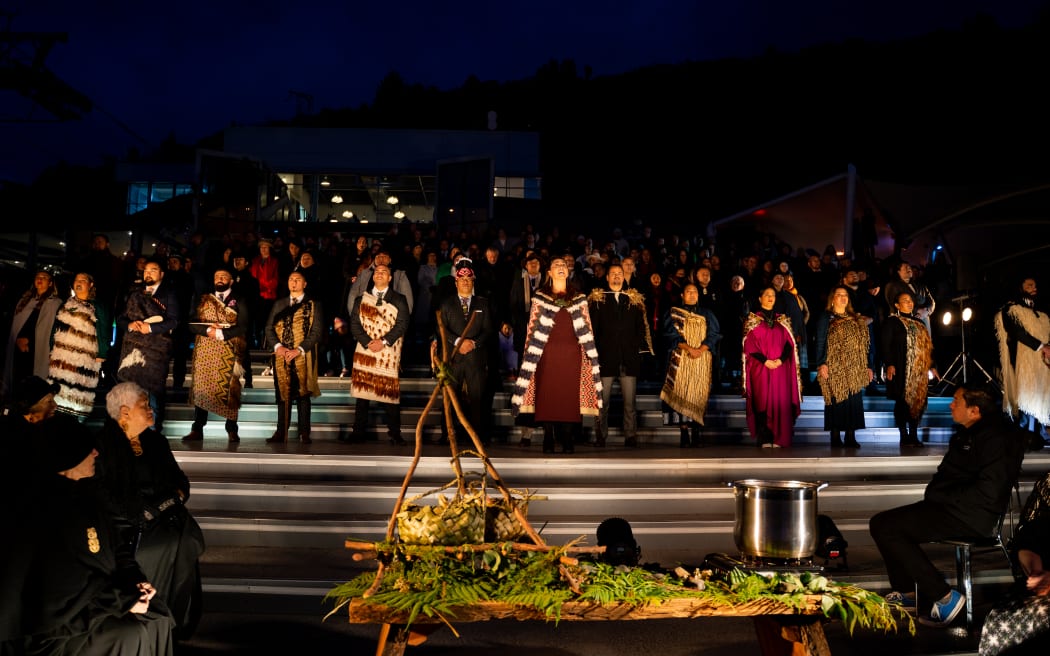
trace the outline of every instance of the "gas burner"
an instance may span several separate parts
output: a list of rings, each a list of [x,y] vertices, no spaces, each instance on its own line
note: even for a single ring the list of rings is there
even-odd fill
[[[745,554],[741,554],[739,560],[743,565],[743,569],[778,571],[818,571],[823,568],[814,564],[812,558],[768,558]]]
[[[818,573],[823,572],[824,567],[813,563],[812,558],[798,559],[784,559],[764,558],[746,555],[741,555],[738,559],[723,553],[713,553],[706,556],[702,567],[723,574],[727,574],[734,569],[755,572],[766,576],[781,572],[789,572],[796,573],[807,572]]]

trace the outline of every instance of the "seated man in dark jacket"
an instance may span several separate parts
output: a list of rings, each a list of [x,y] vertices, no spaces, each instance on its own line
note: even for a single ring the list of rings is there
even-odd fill
[[[1024,453],[1024,438],[1014,426],[1004,420],[995,391],[990,387],[971,384],[958,389],[951,404],[952,418],[959,426],[921,501],[878,513],[870,520],[870,532],[885,562],[893,592],[887,595],[888,600],[914,605],[908,593],[917,585],[920,595],[934,603],[928,617],[920,617],[920,623],[936,626],[947,626],[965,605],[966,599],[962,593],[951,588],[920,546],[924,543],[954,537],[986,537],[992,535],[1000,517],[1007,509],[1011,491],[1017,480]]]

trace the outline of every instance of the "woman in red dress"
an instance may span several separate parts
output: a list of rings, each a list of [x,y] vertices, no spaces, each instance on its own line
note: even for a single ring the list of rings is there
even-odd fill
[[[533,414],[535,422],[544,428],[543,452],[553,454],[556,441],[561,441],[563,453],[572,453],[574,449],[574,433],[580,429],[583,415],[597,416],[600,408],[601,390],[600,371],[586,296],[578,291],[568,279],[570,262],[557,256],[551,260],[547,281],[533,297],[525,342],[524,355],[512,400],[512,406],[516,414]]]
[[[777,293],[772,287],[766,287],[759,296],[759,310],[750,314],[745,323],[745,335],[743,347],[744,387],[747,402],[746,411],[749,430],[760,446],[770,448],[791,446],[795,419],[800,415],[801,399],[799,373],[797,365],[797,350],[789,320],[783,315],[773,311]]]

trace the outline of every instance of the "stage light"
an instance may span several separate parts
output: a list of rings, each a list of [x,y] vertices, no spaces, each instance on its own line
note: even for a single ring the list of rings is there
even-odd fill
[[[949,326],[955,321],[956,317],[951,311],[945,311],[942,317],[942,324],[945,326]],[[964,323],[969,322],[973,316],[973,310],[969,307],[964,307],[961,312],[961,318]]]

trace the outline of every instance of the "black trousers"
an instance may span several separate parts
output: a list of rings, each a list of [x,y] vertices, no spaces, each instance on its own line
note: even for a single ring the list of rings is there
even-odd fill
[[[904,593],[914,590],[917,583],[920,595],[929,600],[936,601],[945,596],[951,588],[922,548],[922,544],[945,538],[967,536],[979,537],[978,533],[964,522],[948,514],[941,505],[923,500],[912,504],[891,509],[878,513],[871,518],[869,525],[870,533],[886,565],[889,580],[893,590]]]
[[[392,438],[401,437],[400,405],[396,404],[380,403],[384,408],[386,419],[388,435]],[[355,405],[354,432],[358,436],[364,436],[367,428],[370,400],[366,399],[358,398]]]
[[[300,435],[311,432],[311,399],[310,395],[301,396],[302,384],[298,379],[297,370],[293,366],[289,370],[289,399],[282,399],[280,390],[278,386],[278,378],[274,374],[275,397],[278,410],[277,425],[277,430],[286,434],[290,425],[291,409],[292,402],[296,402],[297,410],[298,430]]]
[[[208,420],[208,411],[198,406],[195,406],[193,420],[192,429],[201,433]],[[231,419],[225,419],[225,428],[228,433],[238,433],[238,426],[237,422]]]

